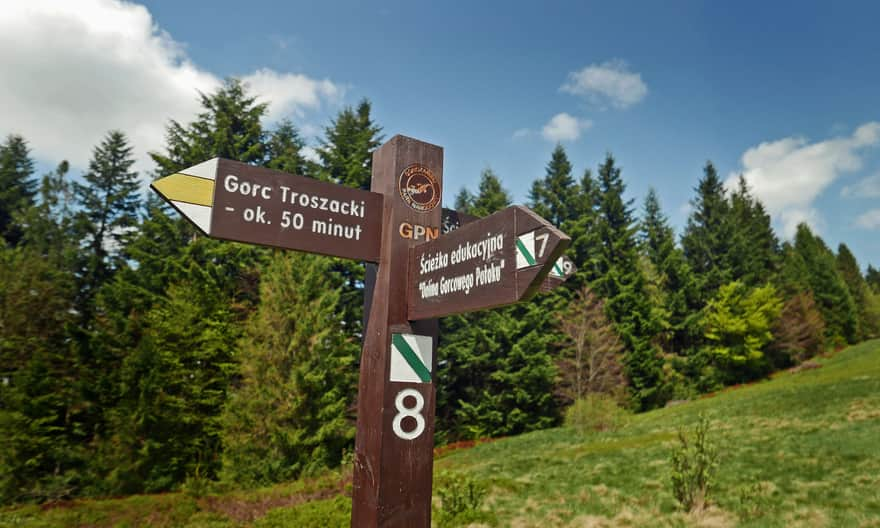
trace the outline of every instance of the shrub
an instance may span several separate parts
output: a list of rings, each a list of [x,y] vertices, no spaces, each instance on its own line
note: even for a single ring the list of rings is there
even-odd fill
[[[705,326],[704,335],[710,346],[705,350],[709,353],[713,365],[720,369],[727,382],[743,382],[766,373],[768,366],[764,353],[765,348],[772,340],[771,326],[781,313],[783,304],[775,288],[771,285],[751,289],[739,281],[735,281],[721,287],[716,295],[705,308],[704,321]]]
[[[591,431],[612,431],[618,429],[624,425],[628,417],[628,413],[618,405],[612,397],[604,394],[589,394],[585,397],[578,399],[567,409],[565,419],[566,425],[574,428],[581,434]]]
[[[693,440],[689,439],[683,428],[679,429],[678,436],[678,444],[674,449],[671,455],[672,473],[671,477],[672,493],[684,511],[700,511],[706,507],[713,482],[715,470],[717,466],[718,450],[709,437],[710,421],[701,414],[694,429]]]
[[[460,473],[440,473],[435,482],[436,495],[440,498],[440,507],[435,516],[438,528],[450,528],[458,526],[465,526],[475,523],[481,523],[495,525],[496,520],[493,513],[480,511],[488,491],[486,484],[468,475]]]
[[[272,509],[264,517],[258,520],[252,525],[256,528],[284,528],[288,527],[307,528],[349,528],[351,521],[351,500],[343,495],[331,499],[311,501],[293,507]]]
[[[763,516],[771,509],[773,502],[774,486],[768,482],[754,482],[742,486],[737,490],[738,500],[738,513],[741,519],[745,521]]]

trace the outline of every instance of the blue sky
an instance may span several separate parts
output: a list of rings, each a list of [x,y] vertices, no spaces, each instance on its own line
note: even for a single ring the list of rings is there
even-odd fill
[[[209,89],[225,76],[244,76],[273,107],[270,120],[289,115],[312,142],[340,108],[367,96],[387,138],[400,132],[445,147],[445,194],[449,202],[462,184],[473,188],[483,167],[493,168],[517,202],[526,202],[529,184],[543,173],[556,140],[565,146],[579,176],[611,151],[622,167],[630,196],[640,202],[649,186],[657,188],[665,210],[678,229],[686,222],[687,205],[706,160],[711,159],[724,179],[743,172],[773,213],[779,233],[789,233],[798,220],[807,220],[832,247],[845,240],[863,265],[880,265],[880,44],[876,31],[880,4],[836,2],[435,2],[194,2],[160,1],[130,4],[107,0],[83,0],[76,11],[35,0],[30,8],[0,15],[0,49],[12,47],[38,59],[35,66],[0,50],[0,72],[23,86],[0,98],[0,110],[35,108],[43,125],[23,125],[23,132],[44,164],[66,157],[80,166],[105,129],[120,128],[129,133],[142,154],[161,145],[161,129],[170,117],[185,120],[192,116],[195,89]],[[71,81],[55,91],[26,85],[59,68]],[[85,125],[75,152],[64,126]]]

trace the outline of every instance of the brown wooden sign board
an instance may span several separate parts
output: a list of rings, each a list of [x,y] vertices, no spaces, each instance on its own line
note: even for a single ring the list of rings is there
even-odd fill
[[[553,265],[550,271],[539,289],[539,293],[546,293],[560,286],[577,271],[577,268],[572,260],[566,255],[562,255]]]
[[[153,182],[152,188],[207,235],[223,239],[368,261],[365,311],[370,315],[365,323],[359,382],[351,526],[355,528],[402,527],[430,528],[438,326],[435,317],[513,303],[525,299],[538,290],[570,239],[528,209],[516,206],[482,219],[438,207],[442,198],[443,148],[398,135],[374,152],[371,192],[216,158]]]
[[[410,259],[407,301],[409,320],[419,320],[501,306],[522,301],[535,294],[555,262],[570,243],[570,239],[544,219],[523,206],[512,206],[502,211],[465,225],[433,241],[415,246],[410,252]]]
[[[220,158],[216,158],[154,182],[151,187],[209,236],[222,239],[374,262],[379,260],[383,195]]]
[[[560,286],[572,276],[578,270],[573,260],[564,254],[556,261],[539,289],[539,293],[546,293]],[[442,233],[446,234],[462,226],[480,219],[479,217],[458,211],[444,208],[442,220]],[[372,291],[367,288],[366,291]]]
[[[442,219],[441,234],[447,234],[467,224],[480,219],[479,217],[455,210],[446,208],[443,208],[442,213]]]

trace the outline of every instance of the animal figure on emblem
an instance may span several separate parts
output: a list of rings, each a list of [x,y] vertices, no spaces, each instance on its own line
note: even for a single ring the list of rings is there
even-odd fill
[[[426,183],[416,184],[412,184],[406,189],[412,194],[422,194],[428,190],[431,186],[431,183]]]

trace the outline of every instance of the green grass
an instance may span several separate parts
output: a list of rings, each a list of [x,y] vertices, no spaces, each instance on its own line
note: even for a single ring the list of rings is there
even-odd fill
[[[698,526],[715,527],[841,527],[880,528],[880,341],[875,340],[844,350],[831,359],[819,360],[822,368],[778,375],[773,379],[674,407],[634,416],[619,431],[581,434],[569,427],[547,430],[454,452],[435,461],[436,471],[464,473],[485,483],[490,490],[483,509],[490,510],[497,526],[528,527]],[[340,475],[329,475],[319,480],[292,483],[261,490],[196,497],[181,493],[98,501],[81,501],[53,508],[30,506],[0,511],[0,526],[187,526],[200,527],[347,526],[349,500],[341,494]],[[711,420],[711,433],[721,452],[715,487],[710,494],[711,507],[699,514],[678,512],[669,483],[669,460],[679,427],[692,428],[701,413]]]
[[[880,341],[873,341],[845,350],[830,360],[820,361],[822,368],[778,375],[775,379],[732,390],[694,402],[633,417],[626,427],[616,432],[581,435],[571,428],[554,429],[484,445],[437,462],[438,468],[466,471],[491,483],[490,506],[505,526],[741,526],[880,527]],[[712,507],[701,514],[687,515],[677,511],[669,483],[669,459],[679,427],[692,428],[701,412],[711,420],[711,430],[721,454]]]

